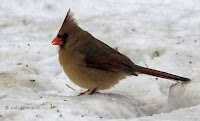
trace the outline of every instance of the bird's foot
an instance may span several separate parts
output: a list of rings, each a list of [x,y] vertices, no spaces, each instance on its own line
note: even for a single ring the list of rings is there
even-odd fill
[[[87,93],[88,93],[88,95],[98,94],[99,92],[98,93],[96,88],[94,89],[91,91],[92,90],[88,90],[79,94],[78,96],[81,96]]]
[[[90,92],[90,90],[88,90],[86,91],[81,93],[77,96],[81,96],[88,92]]]
[[[92,90],[88,95],[91,95],[99,93],[99,91],[98,93],[96,88]]]

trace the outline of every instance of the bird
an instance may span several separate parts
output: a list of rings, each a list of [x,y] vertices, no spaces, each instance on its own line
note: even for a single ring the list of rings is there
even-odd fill
[[[101,90],[109,89],[116,84],[121,80],[127,77],[132,75],[137,76],[140,74],[145,74],[175,81],[186,81],[184,82],[190,81],[190,79],[172,74],[140,66],[133,63],[128,57],[121,53],[99,40],[94,37],[88,32],[80,28],[75,20],[73,12],[69,9],[67,13],[63,23],[57,35],[53,41],[52,40],[52,45],[59,45],[59,61],[65,73],[72,82],[82,88],[88,89],[86,91],[79,94],[80,95],[87,93],[90,95],[97,93]]]

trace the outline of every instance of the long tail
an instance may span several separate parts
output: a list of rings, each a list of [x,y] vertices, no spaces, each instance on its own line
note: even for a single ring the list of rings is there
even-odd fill
[[[136,68],[137,72],[144,74],[150,75],[163,78],[172,80],[177,81],[190,81],[190,79],[188,78],[183,77],[171,74],[164,72],[159,71],[147,68],[139,66],[136,65]]]

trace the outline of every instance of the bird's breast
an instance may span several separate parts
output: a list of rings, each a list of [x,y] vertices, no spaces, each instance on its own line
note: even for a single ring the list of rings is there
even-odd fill
[[[72,53],[67,51],[60,51],[59,54],[59,60],[61,65],[62,65],[65,72],[71,81],[75,83],[77,85],[83,88],[90,89],[88,90],[93,90],[94,88],[101,89],[105,89],[109,88],[117,83],[118,83],[118,81],[126,77],[127,75],[123,73],[113,72],[108,71],[94,68],[87,67],[85,63],[85,58],[82,54],[75,52],[72,51]]]

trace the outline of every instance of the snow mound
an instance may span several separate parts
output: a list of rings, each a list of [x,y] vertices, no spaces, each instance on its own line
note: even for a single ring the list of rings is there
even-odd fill
[[[117,94],[113,94],[112,93],[108,94],[98,94],[90,96],[91,95],[85,95],[77,97],[78,96],[68,98],[69,100],[69,104],[68,102],[66,107],[71,109],[70,113],[72,114],[92,117],[108,119],[127,119],[134,118],[142,116],[144,116],[142,112],[141,112],[139,108],[137,110],[137,107],[131,99],[125,96]]]
[[[167,109],[168,111],[175,110],[182,108],[183,108],[199,105],[200,103],[200,82],[196,81],[190,81],[192,82],[181,83],[177,83],[171,86],[170,87],[168,101],[168,109]]]

